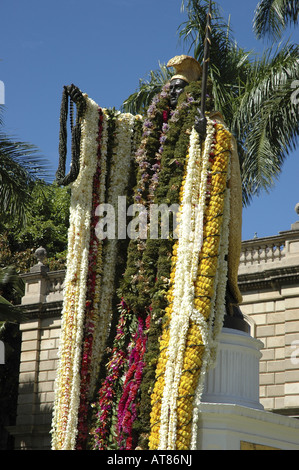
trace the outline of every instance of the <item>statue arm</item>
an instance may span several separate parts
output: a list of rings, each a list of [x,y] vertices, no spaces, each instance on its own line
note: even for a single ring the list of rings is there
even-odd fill
[[[73,101],[80,110],[80,111],[84,112],[84,110],[86,106],[86,102],[84,96],[82,92],[78,87],[73,84],[69,85],[64,87],[64,88],[72,101]]]

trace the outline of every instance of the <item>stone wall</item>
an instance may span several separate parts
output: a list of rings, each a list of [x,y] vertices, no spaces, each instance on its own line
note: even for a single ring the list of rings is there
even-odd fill
[[[61,321],[62,293],[65,271],[49,272],[40,261],[31,271],[23,276],[26,286],[22,304],[29,313],[29,319],[19,326],[22,333],[22,341],[19,378],[19,393],[16,425],[8,429],[15,438],[15,449],[37,450],[46,450],[50,448],[51,442],[50,432],[54,397],[54,385],[58,363],[58,352]]]

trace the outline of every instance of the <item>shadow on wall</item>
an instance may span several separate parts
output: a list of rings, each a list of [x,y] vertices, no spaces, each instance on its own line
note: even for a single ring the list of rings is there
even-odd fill
[[[16,421],[16,426],[8,426],[8,432],[10,436],[10,440],[13,439],[13,450],[51,450],[51,436],[50,434],[52,418],[52,405],[48,404],[41,404],[40,398],[37,389],[37,384],[31,380],[27,383],[23,383],[19,388],[18,405]]]

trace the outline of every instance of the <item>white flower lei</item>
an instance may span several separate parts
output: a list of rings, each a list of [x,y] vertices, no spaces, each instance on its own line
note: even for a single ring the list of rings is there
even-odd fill
[[[81,127],[80,172],[77,179],[72,186],[70,213],[70,225],[68,239],[67,271],[65,280],[64,301],[62,316],[61,334],[59,351],[58,355],[60,360],[55,387],[55,397],[52,428],[52,448],[73,449],[75,445],[77,430],[78,411],[80,396],[80,376],[81,354],[86,294],[86,282],[88,270],[88,261],[90,234],[90,222],[92,202],[92,185],[86,185],[86,181],[92,181],[96,169],[97,161],[98,105],[86,96],[86,110]]]
[[[197,132],[193,129],[190,138],[190,146],[186,180],[182,202],[181,221],[180,221],[176,268],[174,282],[172,315],[170,325],[170,334],[167,363],[165,373],[165,385],[162,400],[161,415],[160,438],[159,449],[175,449],[177,416],[176,406],[179,384],[181,378],[185,344],[190,319],[194,312],[193,302],[194,298],[194,287],[193,280],[199,252],[201,248],[203,239],[203,219],[205,203],[207,174],[209,166],[209,158],[214,131],[213,122],[208,119],[207,136],[203,153],[201,150]],[[197,200],[199,204],[196,210]]]
[[[55,387],[55,400],[52,425],[52,448],[70,450],[75,449],[78,421],[78,413],[80,402],[80,378],[81,356],[85,313],[88,267],[88,258],[90,247],[90,228],[93,193],[93,177],[97,168],[98,136],[98,105],[85,95],[87,107],[81,127],[80,172],[77,179],[72,186],[67,264],[59,355],[60,361]],[[127,186],[132,154],[132,137],[135,120],[140,120],[140,116],[117,113],[116,118],[116,130],[111,167],[110,182],[107,202],[106,199],[107,148],[108,144],[108,111],[103,109],[103,117],[101,145],[99,204],[108,202],[117,210],[118,196],[124,194]],[[109,240],[102,265],[98,268],[94,308],[96,315],[94,322],[94,339],[92,347],[92,365],[89,395],[91,395],[95,386],[100,362],[103,353],[111,322],[113,288],[117,250],[117,240]]]
[[[204,388],[206,374],[210,368],[214,367],[217,359],[218,339],[223,325],[223,321],[225,313],[225,301],[227,282],[227,272],[228,268],[226,258],[228,252],[229,238],[230,199],[230,191],[227,187],[224,202],[223,221],[221,229],[218,259],[215,281],[215,288],[211,303],[211,313],[208,322],[201,321],[201,330],[203,334],[205,349],[203,357],[202,369],[196,391],[193,406],[192,426],[191,435],[191,450],[197,450],[198,432],[199,409]],[[230,161],[229,159],[228,174],[228,180],[230,176]]]

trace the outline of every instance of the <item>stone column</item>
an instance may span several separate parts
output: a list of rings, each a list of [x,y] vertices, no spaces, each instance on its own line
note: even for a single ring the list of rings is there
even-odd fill
[[[36,251],[37,263],[30,271],[22,276],[25,282],[25,293],[21,305],[26,311],[28,319],[20,324],[22,339],[19,378],[19,391],[16,426],[9,428],[9,432],[15,437],[15,450],[23,449],[28,450],[49,450],[51,445],[51,438],[50,434],[54,396],[54,384],[58,362],[57,354],[58,350],[61,323],[60,319],[62,304],[62,287],[65,271],[49,272],[44,263],[46,252],[41,248]]]

